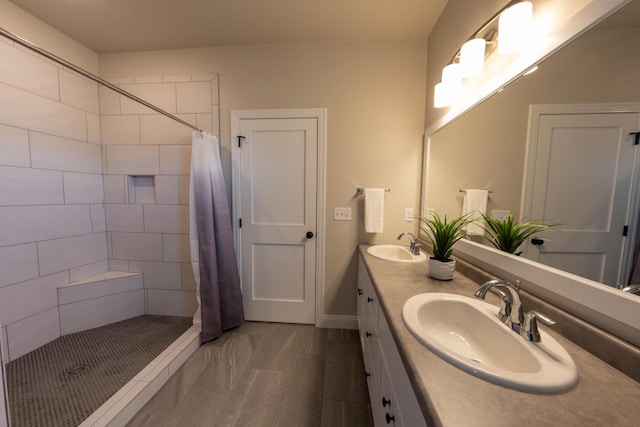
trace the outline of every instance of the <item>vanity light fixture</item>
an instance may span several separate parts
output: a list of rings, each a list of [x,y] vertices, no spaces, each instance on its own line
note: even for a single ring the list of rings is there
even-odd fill
[[[523,48],[531,32],[532,13],[533,9],[532,2],[528,0],[513,0],[494,15],[471,36],[462,46],[442,72],[442,81],[434,87],[434,108],[442,108],[454,104],[462,93],[462,80],[474,77],[482,73],[484,66],[484,62],[494,51],[497,47],[499,53],[513,53]]]

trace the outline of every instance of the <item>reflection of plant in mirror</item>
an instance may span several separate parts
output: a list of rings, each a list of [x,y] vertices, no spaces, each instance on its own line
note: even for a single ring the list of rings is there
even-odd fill
[[[431,217],[415,217],[424,225],[423,230],[428,231],[426,235],[433,247],[433,258],[439,261],[446,262],[450,261],[450,258],[453,251],[452,246],[459,240],[465,236],[463,230],[464,226],[473,221],[468,215],[461,216],[448,221],[446,215],[442,219],[437,213],[433,213]]]
[[[509,212],[508,218],[500,219],[494,216],[482,215],[487,224],[484,228],[489,237],[485,237],[495,248],[518,256],[522,254],[522,251],[516,253],[516,251],[527,239],[540,232],[552,229],[559,224],[545,224],[534,221],[519,222],[514,220],[513,216],[513,212]]]

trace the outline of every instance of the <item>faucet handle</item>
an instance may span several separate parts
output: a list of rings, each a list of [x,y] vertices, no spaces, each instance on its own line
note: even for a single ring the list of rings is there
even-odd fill
[[[553,325],[557,323],[547,316],[534,310],[530,310],[524,317],[524,321],[520,333],[523,338],[529,341],[536,342],[540,342],[541,337],[540,336],[537,325],[537,319],[548,325]]]
[[[411,251],[414,256],[419,256],[420,254],[420,247],[421,247],[420,243],[416,243],[414,242],[412,251]]]

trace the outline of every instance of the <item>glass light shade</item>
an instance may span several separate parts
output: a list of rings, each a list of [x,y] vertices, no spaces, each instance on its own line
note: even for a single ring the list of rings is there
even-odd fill
[[[435,85],[434,92],[434,108],[442,108],[447,107],[455,103],[459,99],[461,92],[462,85],[459,79],[458,82],[453,81],[441,82]]]
[[[477,38],[470,40],[463,44],[460,51],[460,70],[462,78],[467,78],[477,76],[482,72],[484,65],[486,41],[482,38]]]
[[[533,4],[529,1],[524,1],[514,5],[503,11],[499,19],[498,38],[498,52],[501,54],[508,54],[516,52],[526,45],[532,25],[533,9]]]
[[[461,73],[461,69],[460,64],[456,63],[452,63],[444,67],[442,71],[442,82],[456,84],[461,84],[461,80],[462,78]]]

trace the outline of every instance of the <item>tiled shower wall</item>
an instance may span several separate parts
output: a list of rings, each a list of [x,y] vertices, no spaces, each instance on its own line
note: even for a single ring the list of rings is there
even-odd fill
[[[0,321],[2,328],[4,360],[10,360],[36,348],[60,335],[57,287],[104,271],[108,268],[101,157],[98,86],[1,38],[0,46]]]
[[[3,360],[12,360],[60,336],[61,329],[58,287],[110,270],[143,272],[144,292],[147,313],[191,316],[197,306],[188,250],[188,203],[191,133],[190,129],[95,84],[0,37],[0,318]],[[182,75],[174,76],[120,79],[113,83],[214,134],[219,135],[218,84],[217,75]],[[139,186],[137,200],[129,190],[129,182],[133,177],[143,183],[153,182],[151,186]]]
[[[195,284],[190,263],[189,244],[189,179],[191,155],[191,129],[159,114],[108,89],[100,87],[101,133],[102,137],[106,222],[110,270],[144,273],[146,313],[183,316],[192,316],[196,308]],[[217,75],[178,75],[110,80],[125,90],[215,135],[219,135],[218,80]]]

